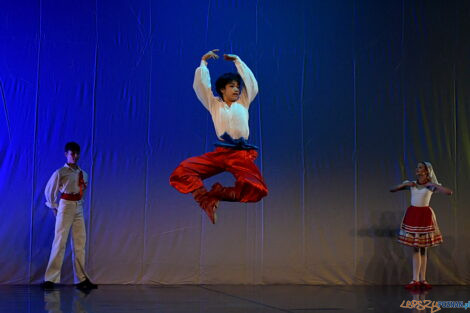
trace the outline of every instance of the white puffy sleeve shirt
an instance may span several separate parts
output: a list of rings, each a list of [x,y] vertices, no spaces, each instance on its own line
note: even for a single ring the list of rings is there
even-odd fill
[[[252,72],[248,67],[238,56],[234,62],[238,72],[243,79],[244,87],[240,95],[239,99],[230,106],[225,103],[222,99],[213,95],[211,88],[210,74],[206,61],[202,60],[200,66],[196,69],[193,86],[196,94],[199,100],[210,113],[213,121],[217,136],[220,138],[224,133],[228,133],[233,139],[243,138],[248,139],[249,135],[249,115],[248,111],[250,104],[254,99],[258,92],[258,84]]]

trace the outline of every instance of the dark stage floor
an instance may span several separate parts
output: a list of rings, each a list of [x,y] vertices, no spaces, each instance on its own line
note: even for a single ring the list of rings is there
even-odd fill
[[[139,285],[103,285],[87,294],[77,290],[72,286],[60,286],[57,290],[45,292],[38,286],[22,286],[2,285],[0,289],[0,312],[27,312],[31,313],[44,312],[79,312],[96,313],[145,312],[178,313],[182,312],[219,313],[290,312],[294,313],[351,312],[470,312],[470,308],[453,309],[449,308],[419,310],[400,307],[407,304],[405,300],[460,301],[467,303],[470,299],[470,286],[438,286],[426,293],[411,293],[398,286],[315,286],[293,285],[251,286],[227,285],[189,285],[167,286]]]

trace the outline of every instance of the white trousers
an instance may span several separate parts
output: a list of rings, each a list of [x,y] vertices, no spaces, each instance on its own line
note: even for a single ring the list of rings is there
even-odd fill
[[[85,253],[86,233],[83,212],[83,208],[80,202],[61,199],[58,206],[55,227],[55,235],[49,260],[45,275],[45,281],[50,281],[54,283],[60,283],[61,269],[65,252],[65,248],[70,231],[72,228],[72,238],[71,242],[75,283],[81,282],[86,279],[85,266]]]

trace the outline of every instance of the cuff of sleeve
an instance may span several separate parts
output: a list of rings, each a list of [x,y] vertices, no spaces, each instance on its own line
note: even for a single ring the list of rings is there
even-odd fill
[[[46,203],[45,202],[46,206],[52,209],[53,208],[58,208],[58,204],[57,203],[53,203],[47,202]]]
[[[201,60],[200,66],[206,67],[207,65],[207,61],[203,60]]]

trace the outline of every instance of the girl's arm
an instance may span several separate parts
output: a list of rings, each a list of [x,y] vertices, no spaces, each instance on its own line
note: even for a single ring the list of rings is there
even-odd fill
[[[390,189],[390,192],[395,192],[407,189],[410,187],[413,187],[417,185],[414,182],[410,181],[404,181],[403,183],[396,186]]]
[[[454,192],[450,189],[446,187],[436,184],[430,182],[425,185],[429,188],[434,192],[438,191],[436,192],[442,193],[448,195],[452,195],[453,193]]]

